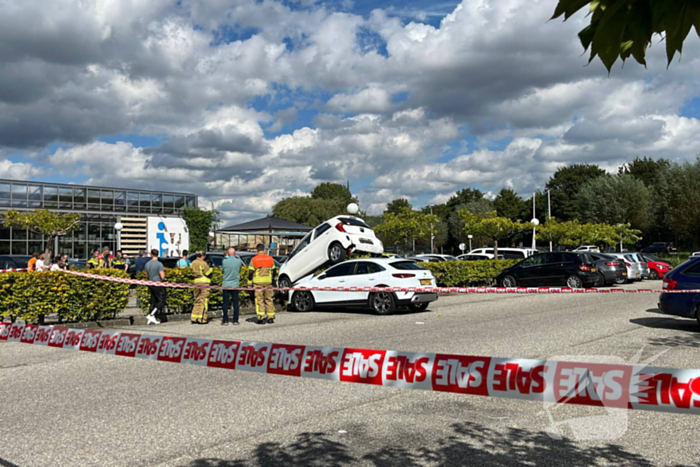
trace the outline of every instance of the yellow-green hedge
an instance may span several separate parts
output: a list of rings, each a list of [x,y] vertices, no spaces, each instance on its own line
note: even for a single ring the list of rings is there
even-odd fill
[[[482,261],[446,261],[444,262],[418,263],[421,267],[431,270],[436,279],[438,287],[462,287],[485,286],[494,285],[496,278],[501,271],[519,262],[520,260],[486,260]]]
[[[129,285],[71,275],[61,272],[30,272],[0,273],[0,316],[32,322],[40,321],[46,315],[56,313],[63,322],[87,321],[112,317],[124,310],[128,303]],[[102,275],[129,278],[128,274],[122,270],[108,269],[100,269],[98,273]]]
[[[194,302],[193,289],[166,288],[166,308],[168,312],[175,313],[191,313]],[[194,281],[191,268],[169,268],[165,270],[165,282],[192,284]],[[148,307],[150,298],[150,294],[147,286],[137,286],[137,294],[139,305],[145,314],[149,312]],[[222,307],[223,296],[222,291],[218,290],[212,290],[209,299],[209,308],[213,309]],[[211,285],[222,285],[222,273],[220,268],[213,268]],[[240,275],[240,287],[248,287],[248,271],[246,267],[242,267]],[[240,302],[241,306],[248,306],[251,302],[250,292],[240,292]],[[136,278],[146,280],[147,276],[145,272],[141,272]]]

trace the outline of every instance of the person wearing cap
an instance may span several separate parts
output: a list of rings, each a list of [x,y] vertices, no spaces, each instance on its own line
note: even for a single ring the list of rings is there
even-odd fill
[[[276,281],[277,270],[272,257],[264,253],[264,245],[258,243],[257,248],[257,254],[251,261],[249,267],[249,279],[255,288],[255,297],[257,320],[257,324],[274,324],[275,316],[275,308],[273,300],[274,294],[273,287]]]
[[[191,267],[195,285],[203,286],[194,288],[194,306],[191,315],[191,323],[196,324],[208,324],[208,298],[210,294],[210,290],[207,286],[211,283],[210,277],[213,271],[205,261],[205,252],[198,250],[196,259],[192,262]]]

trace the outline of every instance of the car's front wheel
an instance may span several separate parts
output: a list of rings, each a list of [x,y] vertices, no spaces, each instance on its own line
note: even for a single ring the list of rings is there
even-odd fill
[[[574,289],[579,288],[583,288],[583,282],[580,277],[579,277],[575,275],[572,275],[567,278],[566,283],[567,287]]]
[[[408,305],[409,309],[412,311],[416,312],[420,312],[424,311],[428,308],[429,304],[428,302],[423,302],[421,303],[412,303]]]
[[[393,294],[389,292],[377,292],[370,295],[370,306],[375,313],[381,315],[388,315],[394,312],[396,307],[395,300]]]
[[[301,312],[308,312],[313,310],[315,303],[312,293],[308,291],[299,291],[295,292],[292,298],[292,303],[295,310]]]
[[[283,275],[279,278],[278,283],[278,287],[281,288],[290,288],[291,286],[291,280],[285,275]]]
[[[345,259],[346,255],[346,251],[341,244],[336,242],[330,245],[328,251],[328,255],[330,263],[334,265],[341,262]]]
[[[658,280],[660,279],[659,275],[657,271],[652,269],[650,272],[650,279],[653,280]]]
[[[504,276],[501,282],[502,286],[508,288],[512,288],[517,286],[517,282],[515,278],[514,277],[510,275],[505,275],[507,276]]]
[[[598,273],[598,277],[596,279],[595,286],[598,287],[602,287],[606,286],[606,280],[604,274],[600,273]]]

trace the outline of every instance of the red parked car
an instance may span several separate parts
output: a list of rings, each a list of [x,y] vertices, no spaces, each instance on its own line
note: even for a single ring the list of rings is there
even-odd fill
[[[672,269],[672,265],[666,261],[662,260],[655,256],[648,253],[643,253],[642,256],[647,262],[648,266],[650,270],[649,279],[656,280],[664,278],[667,273]]]

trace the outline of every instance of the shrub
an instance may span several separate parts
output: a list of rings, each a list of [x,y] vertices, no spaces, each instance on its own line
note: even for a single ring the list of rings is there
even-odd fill
[[[489,286],[494,284],[499,273],[505,269],[519,262],[519,260],[486,260],[482,261],[453,261],[422,263],[418,263],[425,268],[431,270],[436,279],[437,285],[441,287],[460,287]]]
[[[194,303],[194,294],[192,289],[178,288],[166,288],[166,307],[167,311],[178,314],[187,313],[191,313]],[[173,268],[165,270],[165,282],[192,284],[194,281],[191,268]],[[137,286],[137,296],[140,308],[146,315],[148,312],[150,294],[147,286]],[[209,297],[209,309],[216,309],[222,307],[223,297],[222,290],[212,290]],[[213,268],[211,285],[222,285],[222,273],[220,268]],[[248,306],[251,302],[251,292],[240,292],[240,302],[241,306]],[[248,272],[246,267],[241,268],[240,287],[248,287]],[[147,276],[145,272],[140,272],[136,279],[146,280]]]
[[[127,306],[130,285],[71,275],[61,272],[30,272],[0,273],[0,317],[10,317],[13,321],[18,318],[28,322],[42,321],[45,315],[56,313],[61,321],[70,322],[94,320],[109,317],[114,317]],[[122,270],[108,269],[100,269],[99,275],[128,278],[128,274]]]

